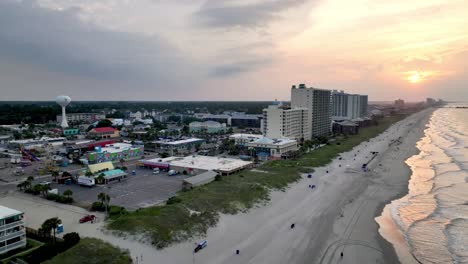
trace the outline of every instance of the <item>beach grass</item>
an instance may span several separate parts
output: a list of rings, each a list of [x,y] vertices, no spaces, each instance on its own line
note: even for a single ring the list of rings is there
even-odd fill
[[[181,241],[196,235],[203,235],[209,227],[216,224],[220,213],[233,214],[250,209],[259,203],[268,201],[270,190],[285,190],[288,184],[299,180],[301,172],[312,171],[314,167],[325,166],[341,153],[351,150],[355,146],[376,136],[384,131],[391,125],[408,115],[394,115],[380,120],[378,125],[361,129],[358,135],[337,137],[335,141],[320,148],[305,154],[299,158],[290,160],[281,160],[268,162],[252,171],[242,171],[233,175],[222,177],[221,181],[215,181],[205,185],[197,187],[189,191],[182,191],[177,194],[178,199],[176,203],[139,209],[113,218],[107,225],[107,229],[134,234],[144,234],[151,238],[151,243],[159,248],[163,248],[172,242]]]
[[[79,243],[64,252],[59,254],[52,259],[43,263],[48,264],[61,264],[65,263],[70,264],[80,264],[84,263],[91,264],[99,264],[103,263],[114,264],[129,264],[133,262],[128,252],[115,247],[110,244],[99,239],[86,237],[81,239]]]

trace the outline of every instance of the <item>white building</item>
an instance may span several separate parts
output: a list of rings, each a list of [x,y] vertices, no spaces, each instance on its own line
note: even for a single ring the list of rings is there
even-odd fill
[[[226,130],[226,125],[225,123],[221,123],[214,121],[210,121],[200,122],[194,121],[196,122],[192,122],[189,124],[189,128],[190,132],[195,133],[203,132],[210,133],[218,133],[225,132]]]
[[[4,254],[14,249],[20,248],[26,246],[26,235],[23,218],[24,218],[24,213],[10,208],[6,207],[0,205],[0,254]]]
[[[90,123],[101,120],[106,118],[105,114],[99,113],[67,113],[66,116],[68,122],[85,122]],[[62,115],[56,115],[57,123],[61,123],[62,121]]]
[[[263,110],[263,119],[262,132],[265,137],[272,138],[287,138],[299,140],[311,138],[310,130],[310,126],[308,118],[308,108],[294,108],[286,107],[280,104],[274,104]]]
[[[299,148],[297,141],[285,138],[276,139],[272,139],[265,137],[256,140],[245,144],[253,154],[261,160],[274,159],[280,159],[284,157],[287,157],[289,153],[297,151]]]
[[[247,134],[240,133],[236,134],[233,134],[229,136],[229,139],[234,140],[236,145],[244,145],[247,143],[252,142],[261,138],[263,138],[263,135],[255,134]]]
[[[253,162],[245,161],[239,159],[204,156],[193,155],[193,156],[160,158],[139,161],[140,165],[146,167],[150,167],[174,170],[179,173],[186,175],[194,175],[208,171],[212,171],[216,172],[220,175],[229,175],[252,166]]]
[[[304,108],[308,109],[308,117],[311,137],[325,136],[331,133],[331,91],[329,90],[314,88],[307,88],[305,84],[301,84],[297,87],[293,84],[291,91],[291,108]]]
[[[129,117],[129,118],[136,119],[140,119],[144,116],[143,115],[140,111],[138,111],[134,113],[132,112],[130,112]]]

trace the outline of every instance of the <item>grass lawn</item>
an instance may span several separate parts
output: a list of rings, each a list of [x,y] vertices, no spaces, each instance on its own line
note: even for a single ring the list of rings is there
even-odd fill
[[[84,264],[82,263],[91,264],[100,264],[104,263],[109,264],[128,264],[132,263],[131,256],[130,258],[129,253],[113,246],[110,244],[99,239],[93,238],[82,238],[79,243],[64,252],[59,254],[52,259],[43,263],[48,264]]]
[[[256,169],[268,172],[243,171],[236,174],[224,177],[219,181],[215,181],[209,184],[195,188],[189,191],[181,191],[176,195],[181,200],[177,203],[140,209],[134,212],[130,212],[112,219],[107,227],[112,230],[133,233],[144,233],[150,236],[154,245],[159,248],[165,247],[172,242],[184,240],[196,234],[204,234],[209,227],[215,225],[221,212],[232,214],[250,209],[256,204],[269,199],[269,190],[274,189],[284,190],[291,183],[300,179],[300,172],[311,171],[313,167],[324,166],[341,153],[349,150],[360,143],[376,136],[387,129],[390,125],[406,117],[405,115],[396,115],[379,120],[379,125],[361,129],[359,135],[337,138],[336,141],[319,149],[303,155],[299,159],[274,161],[266,163]]]

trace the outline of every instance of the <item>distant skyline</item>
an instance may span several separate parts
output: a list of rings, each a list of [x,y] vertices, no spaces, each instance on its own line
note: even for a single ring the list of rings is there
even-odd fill
[[[392,101],[399,98],[409,101],[420,101],[428,97],[457,101],[468,101],[468,3],[463,0],[424,0],[404,1],[360,0],[354,1],[332,0],[143,0],[136,1],[117,0],[1,0],[0,5],[0,78],[1,100],[52,101],[59,94],[69,95],[73,100],[180,101],[258,101],[289,100],[291,85],[302,83],[319,88],[344,90],[350,93],[369,94],[369,101]]]

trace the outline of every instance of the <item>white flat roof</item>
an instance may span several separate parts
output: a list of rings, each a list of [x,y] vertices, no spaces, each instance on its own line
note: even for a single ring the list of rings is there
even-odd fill
[[[23,212],[13,209],[0,205],[0,219],[6,218],[10,216],[21,214],[23,213]]]
[[[233,134],[228,137],[232,138],[236,138],[234,139],[243,138],[261,138],[264,136],[260,134],[250,134],[236,133],[238,134]]]
[[[174,141],[155,141],[155,143],[170,145],[176,145],[190,143],[194,142],[203,141],[203,139],[197,138],[191,138],[187,139]]]
[[[252,162],[244,161],[239,159],[227,158],[216,157],[206,156],[188,156],[184,157],[170,157],[163,159],[158,158],[147,161],[152,162],[164,162],[168,163],[172,166],[183,167],[195,169],[205,170],[222,171],[228,172],[243,168],[253,163]]]

